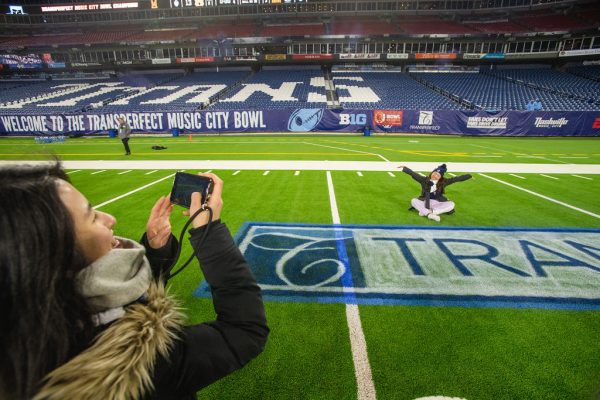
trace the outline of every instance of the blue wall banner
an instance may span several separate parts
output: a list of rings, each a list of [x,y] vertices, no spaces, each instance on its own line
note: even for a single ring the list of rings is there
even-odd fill
[[[375,132],[458,134],[484,136],[600,136],[600,111],[577,112],[573,111],[558,112],[542,111],[531,112],[523,111],[499,111],[427,110],[366,110],[354,109],[332,110],[321,108],[297,108],[299,109],[203,111],[176,112],[178,111],[107,113],[90,112],[73,114],[32,114],[15,112],[11,114],[0,115],[0,136],[29,135],[107,134],[109,129],[117,129],[117,117],[124,116],[135,133],[153,132],[170,132],[174,128],[193,133],[248,132],[300,132],[333,131],[355,133],[368,128]]]

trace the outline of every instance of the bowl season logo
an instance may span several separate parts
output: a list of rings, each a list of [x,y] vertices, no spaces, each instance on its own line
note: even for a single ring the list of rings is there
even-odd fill
[[[375,110],[373,117],[375,124],[382,126],[385,128],[389,128],[392,126],[402,126],[403,122],[403,111],[387,110]]]
[[[320,109],[298,109],[293,112],[290,117],[288,121],[288,131],[293,132],[306,132],[310,131],[316,127],[321,120],[324,114],[324,110],[319,108]]]

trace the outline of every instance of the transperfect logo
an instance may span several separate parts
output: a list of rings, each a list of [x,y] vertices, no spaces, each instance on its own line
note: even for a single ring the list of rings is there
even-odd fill
[[[239,247],[249,262],[266,299],[284,301],[338,302],[361,304],[421,304],[490,307],[600,309],[600,230],[460,228],[431,228],[392,226],[281,225],[265,223],[252,223],[244,226],[237,237]],[[210,296],[207,285],[203,284],[196,293],[201,296]]]

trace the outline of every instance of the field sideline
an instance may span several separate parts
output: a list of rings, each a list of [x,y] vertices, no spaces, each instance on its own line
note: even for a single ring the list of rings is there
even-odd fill
[[[132,157],[123,157],[121,143],[102,138],[70,140],[48,145],[34,145],[31,139],[3,138],[0,143],[0,164],[21,160],[43,160],[51,153],[61,156],[74,184],[88,197],[94,206],[117,217],[116,234],[136,238],[141,236],[149,209],[157,197],[168,193],[176,170],[191,172],[211,170],[225,180],[223,219],[241,241],[255,224],[301,230],[332,226],[364,227],[406,227],[419,232],[455,232],[464,242],[483,239],[469,235],[469,229],[522,229],[535,235],[561,235],[560,240],[600,236],[600,141],[593,139],[386,137],[261,137],[175,138],[132,138]],[[428,396],[445,396],[468,399],[597,399],[600,394],[600,296],[577,300],[578,307],[547,307],[515,302],[489,307],[477,302],[455,307],[439,301],[415,304],[407,302],[388,303],[384,294],[382,304],[336,301],[306,290],[299,301],[265,291],[267,314],[272,332],[265,352],[244,369],[198,393],[198,399],[415,399]],[[424,174],[443,161],[448,163],[450,174],[473,173],[473,179],[448,188],[448,197],[457,203],[457,211],[436,223],[407,210],[410,199],[418,193],[418,185],[396,168],[400,163]],[[344,245],[352,271],[327,287],[342,291],[351,284],[373,289],[376,281],[392,290],[400,288],[391,282],[408,282],[390,256],[391,252],[366,254],[362,233],[355,231],[354,242]],[[600,286],[600,251],[597,244],[582,241],[586,255],[571,260],[532,246],[533,255],[557,283],[579,276],[586,280],[568,281],[593,294]],[[187,269],[171,283],[171,290],[182,299],[192,323],[214,318],[209,299],[197,294],[203,278],[197,265]],[[504,291],[518,287],[520,281],[504,271],[488,271],[476,260],[464,263],[486,287]],[[424,264],[426,278],[447,280],[449,286],[470,280]],[[173,231],[178,233],[185,220],[178,214],[173,216]],[[255,272],[260,282],[277,278],[259,268]],[[504,253],[500,242],[498,259],[507,264],[513,255]],[[160,153],[146,150],[155,143],[169,147]],[[418,242],[410,246],[417,259],[428,256],[416,251]],[[354,268],[361,261],[365,280]],[[182,260],[189,255],[189,246],[185,243]],[[323,264],[318,273],[331,273]],[[334,243],[341,242],[334,229]],[[294,279],[305,279],[300,275],[289,275]]]

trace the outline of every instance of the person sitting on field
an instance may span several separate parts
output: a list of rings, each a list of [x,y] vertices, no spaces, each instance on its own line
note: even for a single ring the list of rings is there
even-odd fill
[[[212,293],[213,306],[217,316],[215,321],[187,326],[176,300],[166,292],[163,280],[177,255],[178,242],[171,232],[170,216],[173,208],[167,196],[159,198],[151,211],[141,243],[113,235],[116,218],[93,208],[85,197],[72,185],[59,163],[32,166],[0,167],[0,247],[0,311],[6,321],[0,325],[0,398],[41,400],[82,399],[196,399],[195,392],[240,368],[263,351],[269,333],[260,290],[246,260],[235,244],[228,229],[220,220],[223,182],[214,174],[201,174],[212,179],[215,185],[207,205],[213,209],[213,218],[205,238],[203,236],[209,222],[207,213],[199,214],[192,222],[190,241]],[[201,208],[200,193],[192,193],[189,213],[193,214]]]
[[[447,199],[444,195],[444,191],[446,187],[454,183],[464,181],[473,177],[469,174],[461,175],[445,180],[444,175],[447,170],[446,164],[442,164],[435,169],[427,176],[423,176],[413,171],[405,166],[399,166],[406,174],[410,175],[413,179],[421,184],[422,190],[420,196],[411,200],[411,205],[419,212],[419,216],[425,217],[440,222],[440,214],[447,213],[453,211],[455,207],[455,203]]]

